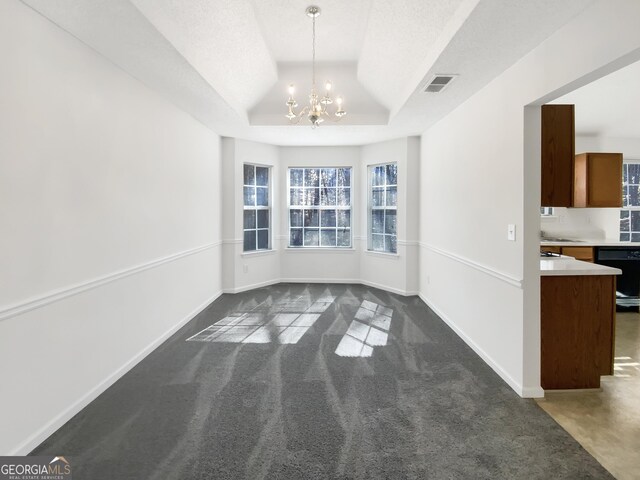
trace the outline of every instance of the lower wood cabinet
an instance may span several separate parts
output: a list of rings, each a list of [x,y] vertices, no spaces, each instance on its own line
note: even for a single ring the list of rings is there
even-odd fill
[[[578,260],[590,262],[594,263],[594,247],[586,246],[568,246],[564,247],[560,246],[541,246],[541,251],[556,253],[573,257]]]
[[[541,385],[543,389],[575,389],[598,388],[600,384],[600,375],[613,375],[613,368],[615,329],[615,276],[603,275],[586,275],[582,276],[541,276]]]

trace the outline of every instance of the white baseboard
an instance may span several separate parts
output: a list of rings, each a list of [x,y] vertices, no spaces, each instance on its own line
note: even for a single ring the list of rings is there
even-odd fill
[[[544,396],[544,391],[539,387],[524,387],[510,376],[494,359],[481,348],[459,328],[455,322],[421,293],[419,293],[420,299],[435,312],[438,316],[443,321],[469,346],[520,396],[524,398],[536,398]]]
[[[402,290],[400,289],[377,283],[364,280],[361,280],[357,283],[375,288],[397,294],[403,296],[411,296],[418,295],[418,292]]]
[[[347,284],[358,284],[362,281],[354,279],[334,278],[281,278],[278,283],[317,283],[324,284],[322,283]]]
[[[132,358],[102,381],[73,404],[66,409],[13,450],[8,453],[9,456],[22,456],[28,454],[67,422],[112,385],[154,350],[203,310],[220,296],[222,292],[218,292],[209,298],[159,337],[148,345]]]
[[[272,285],[279,283],[282,281],[276,278],[275,280],[270,280],[257,283],[249,285],[232,288],[226,288],[222,290],[222,293],[229,294],[234,294],[243,292]]]
[[[358,284],[368,286],[403,296],[415,296],[420,293],[416,291],[408,291],[373,282],[366,281],[366,280],[326,278],[284,278],[280,279],[275,279],[235,288],[224,288],[221,293],[230,294],[234,294],[281,283],[302,283],[325,284]]]

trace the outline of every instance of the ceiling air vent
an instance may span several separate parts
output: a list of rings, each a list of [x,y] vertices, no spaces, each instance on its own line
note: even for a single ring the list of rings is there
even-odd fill
[[[458,76],[454,74],[436,74],[432,79],[427,85],[424,91],[431,93],[440,93]]]

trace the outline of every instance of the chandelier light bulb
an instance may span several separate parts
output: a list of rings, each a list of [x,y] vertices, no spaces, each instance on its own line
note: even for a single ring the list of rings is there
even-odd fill
[[[328,93],[331,90],[332,84],[330,81],[327,81],[325,85],[325,87]]]
[[[294,84],[290,84],[288,87],[288,92],[290,96],[293,96],[295,89]]]
[[[336,102],[339,107],[341,107],[343,102],[343,98],[340,96],[339,95],[336,99]]]

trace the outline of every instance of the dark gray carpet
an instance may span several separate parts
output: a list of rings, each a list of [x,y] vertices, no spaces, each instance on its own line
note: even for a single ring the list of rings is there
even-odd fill
[[[417,297],[405,298],[367,287],[346,285],[278,285],[235,295],[225,294],[31,453],[71,456],[74,480],[127,479],[480,479],[571,479],[612,478],[590,455],[532,401],[521,399]],[[252,311],[271,319],[276,304],[294,309],[329,295],[337,298],[295,344],[278,344],[272,331],[271,343],[253,344],[185,340],[231,314]],[[364,299],[393,309],[387,346],[374,346],[370,358],[345,358],[334,353]]]

